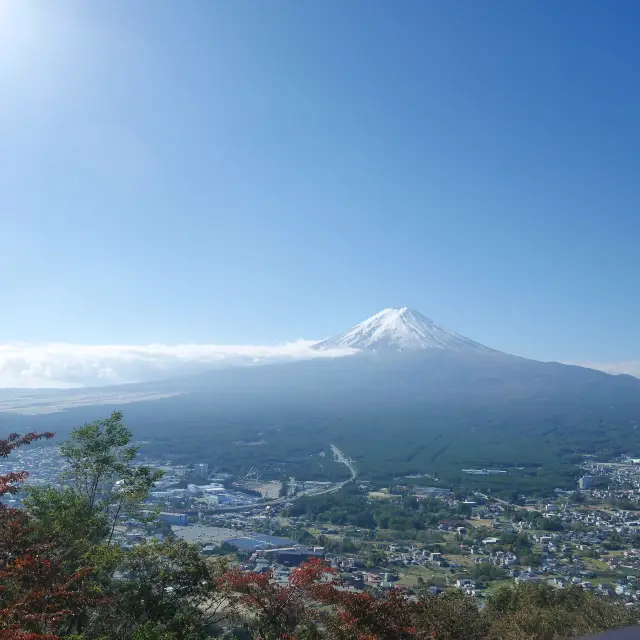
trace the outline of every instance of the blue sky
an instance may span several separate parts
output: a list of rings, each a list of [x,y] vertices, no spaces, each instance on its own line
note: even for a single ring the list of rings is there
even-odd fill
[[[495,348],[542,359],[609,362],[640,359],[638,276],[640,272],[640,104],[638,23],[640,6],[635,0],[392,2],[377,0],[193,2],[106,0],[0,0],[0,276],[3,280],[0,343],[148,344],[153,343],[274,344],[299,338],[320,338],[342,330],[385,307],[410,305],[448,327]]]

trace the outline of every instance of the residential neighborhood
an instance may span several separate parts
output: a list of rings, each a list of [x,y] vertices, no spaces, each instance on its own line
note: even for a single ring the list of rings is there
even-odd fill
[[[337,570],[345,588],[357,590],[400,588],[410,594],[424,589],[436,594],[445,589],[458,589],[480,601],[500,585],[528,582],[549,584],[560,589],[572,584],[604,597],[621,598],[633,607],[640,599],[640,460],[621,459],[600,463],[585,457],[575,491],[558,490],[546,498],[521,495],[517,504],[472,491],[454,491],[444,487],[412,485],[413,478],[399,479],[399,484],[387,488],[368,481],[357,481],[337,493],[325,494],[328,484],[301,480],[258,482],[209,471],[206,465],[174,466],[151,461],[165,473],[148,497],[146,514],[154,521],[129,519],[118,524],[114,536],[122,548],[129,548],[146,539],[176,536],[198,545],[205,556],[224,556],[245,571],[271,572],[274,580],[286,584],[291,568],[311,558],[323,558]],[[61,470],[56,450],[48,446],[22,451],[14,463],[31,470],[30,483],[50,482]],[[350,522],[348,504],[358,505],[362,526]],[[328,512],[314,513],[314,500],[327,502]],[[394,523],[403,517],[415,516],[411,528]],[[8,498],[19,506],[19,495]],[[335,517],[344,502],[346,512]],[[307,505],[304,515],[299,515],[300,505]]]

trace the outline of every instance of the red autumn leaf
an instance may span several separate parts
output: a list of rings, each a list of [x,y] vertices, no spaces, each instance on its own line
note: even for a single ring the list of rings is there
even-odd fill
[[[57,547],[54,539],[37,539],[30,525],[29,515],[25,511],[12,508],[0,503],[0,608],[0,640],[57,640],[59,627],[76,612],[90,606],[95,606],[105,602],[86,590],[83,585],[90,569],[85,569],[71,574],[65,573],[57,561]],[[31,433],[24,436],[12,434],[6,439],[0,439],[0,457],[7,457],[14,449],[41,439],[53,438],[53,433]],[[16,492],[29,474],[23,471],[0,475],[0,496]]]

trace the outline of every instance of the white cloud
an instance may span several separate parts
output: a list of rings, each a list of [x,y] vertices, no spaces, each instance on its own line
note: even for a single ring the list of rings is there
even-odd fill
[[[357,351],[349,349],[317,351],[310,348],[316,341],[300,340],[276,346],[190,344],[178,345],[155,344],[139,346],[126,345],[22,344],[0,345],[0,388],[66,388],[108,385],[143,381],[196,373],[212,367],[351,355]]]
[[[625,361],[609,363],[597,362],[573,362],[567,363],[598,370],[612,374],[628,374],[640,378],[640,360]]]

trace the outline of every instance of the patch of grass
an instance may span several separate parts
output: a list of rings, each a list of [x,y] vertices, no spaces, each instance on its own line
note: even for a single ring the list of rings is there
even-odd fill
[[[507,579],[488,582],[486,589],[483,590],[485,596],[489,596],[494,594],[500,589],[506,586],[513,588],[515,586],[515,582],[511,578]]]
[[[601,572],[609,572],[610,570],[609,566],[603,561],[598,559],[592,558],[582,558],[586,569],[589,570]]]
[[[492,520],[488,519],[472,519],[470,520],[466,520],[465,523],[475,528],[484,527],[489,529],[493,529]]]
[[[444,572],[421,566],[412,566],[398,570],[399,579],[397,584],[403,585],[409,587],[414,587],[419,586],[419,578],[422,578],[425,584],[429,584],[431,582],[444,583],[446,579]]]

